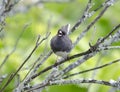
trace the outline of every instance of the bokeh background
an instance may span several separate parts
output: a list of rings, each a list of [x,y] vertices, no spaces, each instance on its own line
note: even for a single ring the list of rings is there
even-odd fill
[[[46,32],[51,32],[50,36],[35,52],[19,73],[20,75],[21,80],[23,79],[25,75],[28,71],[30,67],[40,54],[41,53],[45,53],[42,55],[45,55],[50,49],[50,45],[49,47],[51,37],[52,37],[56,34],[58,29],[62,26],[66,24],[71,24],[71,27],[77,22],[83,13],[84,10],[88,1],[89,0],[73,0],[66,2],[64,0],[60,3],[56,2],[49,2],[51,1],[41,3],[37,3],[36,4],[37,0],[21,0],[14,8],[10,13],[6,19],[6,24],[4,32],[0,33],[1,34],[0,45],[0,64],[1,64],[7,54],[11,52],[11,51],[14,47],[16,40],[24,29],[25,25],[28,25],[26,29],[19,42],[15,52],[11,55],[0,71],[0,75],[9,74],[15,72],[29,54],[33,48],[35,44],[37,37],[40,34],[43,38],[46,34]],[[115,4],[108,9],[102,17],[90,30],[85,36],[72,51],[70,54],[71,55],[82,52],[88,49],[89,49],[89,42],[94,45],[98,38],[103,37],[115,26],[120,23],[120,1],[118,0]],[[107,86],[94,84],[88,85],[90,84],[82,84],[78,85],[63,85],[47,87],[46,88],[43,92],[96,92],[111,92],[112,88]],[[94,78],[100,80],[104,80],[108,81],[112,79],[117,80],[119,80],[118,79],[120,75],[120,63],[116,63],[109,66],[96,71],[94,71],[78,75],[70,78],[73,78],[71,79],[80,78]],[[120,57],[120,50],[111,50],[106,52],[102,52],[98,54],[94,57],[90,59],[77,68],[69,72],[72,73],[80,71],[94,67],[100,65],[107,63]],[[70,35],[72,42],[74,42],[79,34],[83,31],[92,20],[99,14],[100,10],[98,11],[97,11],[95,15],[88,19],[80,25],[80,26],[75,32]],[[50,57],[42,67],[41,69],[42,69],[56,62],[56,55],[52,54]],[[91,7],[91,11],[95,9],[105,1],[106,0],[92,0],[94,5],[92,9]],[[15,85],[14,84],[15,79],[14,81],[10,83],[10,84],[5,91],[6,92],[11,92]],[[32,82],[34,83],[38,83],[47,76],[43,75],[37,79]],[[77,59],[75,59],[68,62],[63,65],[64,68],[69,64],[75,61]],[[114,43],[113,45],[120,45],[119,41],[118,43]],[[119,90],[115,91],[112,92],[119,92],[120,92]],[[6,81],[5,79],[4,82]]]

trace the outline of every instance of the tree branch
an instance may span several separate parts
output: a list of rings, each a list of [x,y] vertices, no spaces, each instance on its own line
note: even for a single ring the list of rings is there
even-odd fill
[[[89,69],[79,72],[68,75],[62,78],[64,79],[75,76],[79,74],[81,74],[92,71],[99,69],[104,68],[115,63],[119,62],[120,60],[120,59],[119,59],[112,61],[106,64],[93,68]]]
[[[100,84],[108,86],[115,87],[119,88],[120,86],[120,82],[118,81],[113,80],[107,81],[100,80],[90,79],[76,79],[74,80],[60,80],[54,81],[50,81],[50,85],[57,85],[70,84],[76,84],[87,83],[91,83]]]
[[[120,81],[111,80],[109,81],[98,80],[92,79],[77,79],[67,80],[61,79],[63,80],[50,81],[47,83],[41,86],[41,84],[37,84],[37,85],[30,87],[32,88],[27,89],[27,92],[28,92],[42,88],[48,86],[56,85],[60,85],[73,84],[80,84],[78,85],[85,83],[89,83],[90,84],[94,83],[95,84],[99,84],[108,86],[115,87],[119,88],[120,86]]]
[[[16,41],[14,47],[9,54],[6,55],[0,66],[0,70],[2,67],[6,62],[12,54],[16,51],[17,47],[18,44],[25,30],[28,28],[29,24],[26,24],[23,28],[22,32],[21,32]]]
[[[3,92],[4,90],[12,80],[21,69],[24,65],[29,59],[38,47],[43,41],[47,39],[47,38],[50,34],[48,36],[43,38],[40,42],[39,39],[40,41],[40,35],[39,35],[37,40],[36,43],[35,47],[33,49],[26,59],[24,61],[17,70],[8,80],[5,84],[0,90],[0,92]]]

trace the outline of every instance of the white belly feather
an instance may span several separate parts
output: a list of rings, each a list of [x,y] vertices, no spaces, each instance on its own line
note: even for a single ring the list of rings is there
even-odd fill
[[[55,54],[61,57],[66,58],[67,58],[68,54],[70,53],[66,52],[58,51],[60,52],[56,52]]]

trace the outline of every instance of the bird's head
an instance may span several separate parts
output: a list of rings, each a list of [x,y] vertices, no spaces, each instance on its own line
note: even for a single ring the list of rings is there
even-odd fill
[[[68,25],[63,26],[59,29],[57,34],[59,37],[63,36],[68,35],[70,27],[70,24],[66,24]]]

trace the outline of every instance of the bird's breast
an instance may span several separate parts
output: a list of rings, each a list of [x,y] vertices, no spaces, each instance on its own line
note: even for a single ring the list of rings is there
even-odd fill
[[[55,54],[61,57],[66,58],[67,58],[69,53],[65,51],[64,52],[62,51],[57,51],[59,52],[55,52]]]

